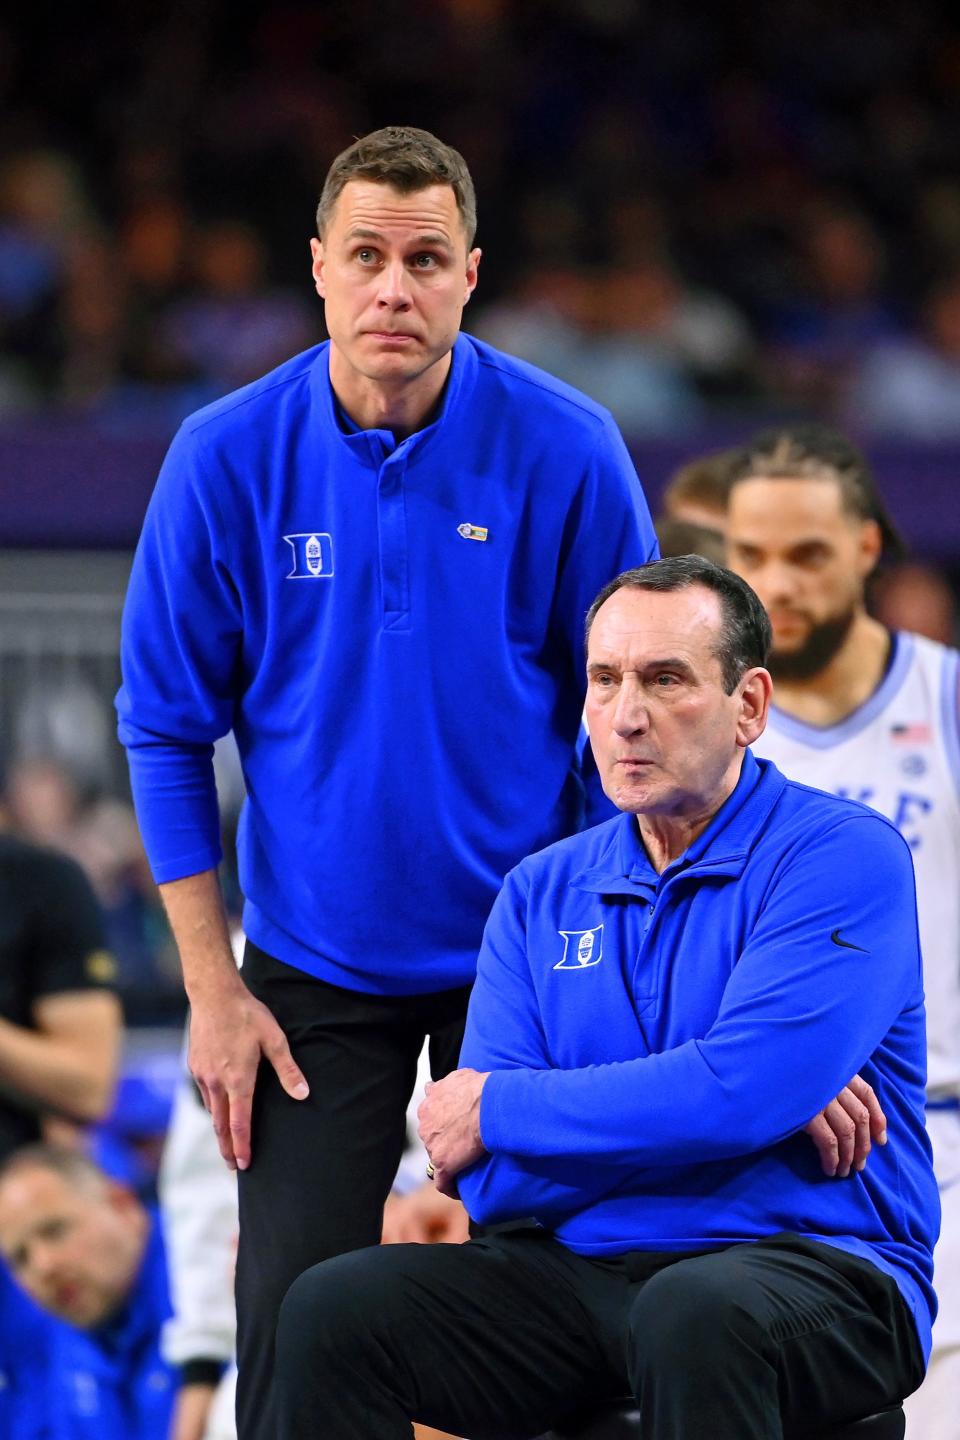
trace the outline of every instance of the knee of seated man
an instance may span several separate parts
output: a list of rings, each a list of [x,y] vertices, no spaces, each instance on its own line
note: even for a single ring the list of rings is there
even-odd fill
[[[313,1266],[297,1278],[288,1290],[281,1307],[278,1328],[278,1348],[294,1349],[307,1344],[314,1352],[319,1347],[337,1349],[351,1344],[351,1337],[359,1331],[369,1331],[371,1321],[382,1309],[384,1301],[384,1284],[378,1273],[386,1252],[377,1246],[333,1257]]]
[[[681,1363],[688,1364],[691,1353],[697,1353],[699,1363],[707,1363],[707,1356],[721,1349],[724,1338],[744,1340],[754,1346],[763,1344],[763,1327],[747,1295],[730,1285],[732,1277],[721,1266],[710,1263],[714,1257],[706,1256],[683,1260],[666,1267],[644,1283],[631,1303],[628,1326],[629,1353],[649,1359],[662,1366],[673,1356]]]
[[[281,1308],[278,1329],[278,1347],[292,1353],[305,1347],[313,1353],[355,1355],[361,1341],[367,1341],[379,1328],[409,1321],[410,1285],[416,1286],[417,1272],[432,1260],[435,1247],[416,1244],[368,1247],[334,1257],[309,1268],[290,1286]]]

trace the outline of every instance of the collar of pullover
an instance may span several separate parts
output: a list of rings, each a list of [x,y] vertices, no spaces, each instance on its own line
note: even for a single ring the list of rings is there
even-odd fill
[[[636,896],[639,891],[660,891],[671,879],[687,874],[724,876],[735,878],[741,874],[755,839],[786,785],[786,780],[769,761],[757,760],[747,748],[736,787],[699,837],[659,875],[655,872],[641,840],[635,816],[625,813],[611,828],[610,838],[598,862],[579,873],[570,881],[576,888],[598,894]]]
[[[461,397],[473,378],[478,364],[476,354],[468,339],[461,335],[454,344],[450,369],[441,399],[439,412],[432,421],[397,444],[393,432],[388,429],[361,429],[346,417],[332,389],[329,376],[329,341],[321,347],[311,369],[311,387],[315,404],[319,406],[326,433],[337,437],[349,450],[356,461],[377,471],[389,457],[420,450],[445,429],[456,414]]]

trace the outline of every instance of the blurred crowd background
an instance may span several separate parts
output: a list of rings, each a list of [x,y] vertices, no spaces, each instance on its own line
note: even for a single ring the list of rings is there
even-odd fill
[[[614,0],[336,0],[248,7],[219,0],[129,0],[68,10],[40,1],[11,7],[0,22],[0,799],[7,827],[76,856],[90,874],[105,909],[131,1036],[113,1126],[150,1172],[170,1103],[183,1005],[175,955],[140,848],[113,729],[117,626],[130,553],[164,446],[185,414],[323,338],[322,309],[310,286],[307,245],[321,181],[331,158],[354,137],[391,121],[428,127],[464,151],[478,187],[483,267],[466,328],[572,382],[612,409],[630,443],[653,506],[675,466],[781,418],[817,417],[841,425],[863,442],[938,604],[941,638],[955,638],[954,592],[960,568],[960,186],[960,17],[936,0],[782,0],[776,7],[744,0],[734,9],[678,0],[668,7]],[[243,795],[228,745],[219,766],[228,829]]]

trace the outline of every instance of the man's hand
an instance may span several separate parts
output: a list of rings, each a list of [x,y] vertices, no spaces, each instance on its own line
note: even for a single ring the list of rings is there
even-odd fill
[[[881,1145],[887,1144],[886,1119],[872,1087],[858,1075],[854,1077],[835,1099],[803,1128],[811,1138],[819,1154],[824,1175],[846,1178],[852,1169],[863,1171],[874,1140]]]
[[[194,1003],[191,1014],[189,1066],[212,1118],[221,1154],[232,1169],[247,1170],[251,1159],[251,1110],[254,1087],[261,1054],[271,1063],[285,1092],[295,1100],[305,1100],[310,1092],[305,1077],[293,1059],[285,1035],[268,1008],[252,996],[239,978],[213,1002]]]
[[[418,1109],[419,1133],[434,1168],[434,1183],[441,1194],[456,1198],[456,1175],[485,1153],[479,1130],[480,1097],[489,1072],[482,1074],[470,1069],[458,1069],[437,1082],[430,1082],[426,1088],[426,1097]]]
[[[405,1195],[391,1194],[388,1198],[384,1209],[382,1243],[461,1243],[469,1238],[469,1219],[461,1203],[439,1193],[433,1184],[427,1181],[418,1189]]]

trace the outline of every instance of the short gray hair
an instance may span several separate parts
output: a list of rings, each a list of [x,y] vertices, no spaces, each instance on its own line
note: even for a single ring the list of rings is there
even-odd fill
[[[722,622],[720,637],[715,653],[720,664],[724,689],[730,695],[747,669],[765,665],[772,641],[771,626],[764,607],[751,587],[733,572],[701,556],[693,554],[662,559],[622,572],[602,589],[588,610],[585,625],[585,639],[587,643],[594,620],[601,606],[622,587],[659,592],[675,592],[699,585],[718,595],[721,604]]]

